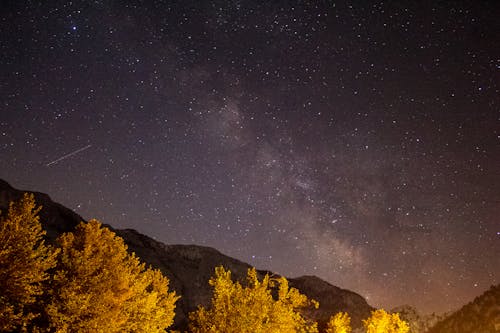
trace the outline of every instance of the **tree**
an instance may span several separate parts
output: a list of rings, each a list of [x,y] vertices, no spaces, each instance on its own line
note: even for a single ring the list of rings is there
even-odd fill
[[[407,323],[400,318],[398,313],[391,314],[382,309],[378,309],[380,310],[372,311],[371,317],[363,321],[363,323],[367,333],[409,333],[409,327]]]
[[[50,246],[45,244],[44,237],[45,233],[40,223],[38,214],[42,207],[36,207],[33,194],[26,193],[19,201],[10,203],[7,214],[0,217],[0,331],[25,331],[32,320],[40,314],[35,307],[36,300],[43,294],[43,284],[49,277],[48,270],[56,265],[56,251]]]
[[[94,219],[86,223],[81,223],[74,232],[64,234],[58,239],[61,249],[56,272],[53,279],[52,298],[47,310],[47,314],[51,329],[59,333],[74,332],[162,332],[173,323],[175,303],[178,298],[175,293],[168,291],[168,279],[157,270],[146,269],[136,256],[127,252],[127,247],[122,239]]]
[[[326,332],[327,333],[350,333],[351,331],[350,321],[350,317],[348,313],[342,312],[340,312],[335,315],[331,317],[327,325]]]
[[[231,278],[231,272],[221,267],[216,267],[214,276],[208,282],[213,288],[213,295],[210,308],[199,307],[197,311],[190,313],[190,330],[194,333],[220,332],[231,333],[259,333],[264,332],[268,333],[289,332],[317,332],[317,324],[305,319],[297,310],[311,305],[318,306],[317,302],[308,299],[295,288],[289,288],[286,278],[271,279],[268,274],[259,282],[255,268],[247,270],[247,286],[243,287],[239,282],[233,282]],[[278,284],[277,299],[273,299],[272,290]]]

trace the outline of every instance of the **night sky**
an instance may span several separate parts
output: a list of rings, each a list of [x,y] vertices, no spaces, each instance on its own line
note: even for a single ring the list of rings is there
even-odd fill
[[[115,227],[135,229],[162,242],[205,245],[258,267],[290,276],[316,275],[335,285],[358,292],[373,306],[415,305],[423,312],[455,310],[500,281],[500,58],[499,33],[500,1],[470,1],[352,2],[314,1],[116,1],[2,1],[0,15],[0,176],[17,188],[41,191],[87,218],[95,217]]]

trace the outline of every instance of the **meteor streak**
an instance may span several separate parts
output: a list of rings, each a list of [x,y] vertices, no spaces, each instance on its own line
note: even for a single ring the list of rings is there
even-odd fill
[[[45,166],[48,167],[51,165],[55,164],[67,158],[77,154],[91,147],[92,145],[91,146],[90,144],[86,146],[74,151],[63,156],[46,164]]]

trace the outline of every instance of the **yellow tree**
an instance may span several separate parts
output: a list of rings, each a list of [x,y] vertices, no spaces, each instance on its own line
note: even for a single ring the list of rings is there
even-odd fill
[[[382,309],[378,309],[380,310],[372,311],[371,317],[363,321],[363,323],[367,333],[409,333],[409,327],[407,323],[399,317],[398,313],[391,314]]]
[[[42,295],[43,291],[42,283],[49,278],[47,270],[55,266],[55,252],[51,246],[45,244],[43,237],[45,233],[40,223],[38,214],[42,207],[36,207],[33,194],[26,193],[20,201],[10,203],[7,214],[0,217],[0,331],[25,331],[32,319],[39,315],[38,311],[33,307],[38,298]]]
[[[335,315],[331,317],[327,325],[326,332],[327,333],[350,333],[351,331],[350,321],[350,317],[348,313],[342,312],[340,312]]]
[[[127,247],[122,239],[94,219],[87,223],[81,223],[74,232],[62,235],[58,240],[61,248],[57,269],[53,279],[51,304],[46,308],[51,329],[59,333],[74,332],[162,332],[173,323],[175,302],[178,298],[175,293],[168,291],[168,280],[159,271],[145,268],[135,255],[127,253]]]
[[[300,313],[298,309],[313,305],[318,306],[317,302],[308,299],[295,288],[289,288],[286,278],[272,279],[267,275],[259,282],[255,268],[247,270],[247,286],[243,286],[238,282],[233,282],[231,278],[231,272],[221,267],[216,267],[215,276],[210,279],[209,283],[213,288],[213,295],[210,308],[199,307],[197,311],[190,313],[190,330],[194,333],[222,332],[229,333],[251,333],[308,332],[313,333],[317,332],[317,323],[306,320]],[[273,299],[272,290],[278,283],[277,299]]]

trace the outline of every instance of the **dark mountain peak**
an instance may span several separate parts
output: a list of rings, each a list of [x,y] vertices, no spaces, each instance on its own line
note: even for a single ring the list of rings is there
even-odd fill
[[[119,230],[108,226],[124,239],[130,250],[136,253],[139,258],[148,264],[161,270],[170,280],[170,285],[181,297],[177,304],[174,328],[183,330],[187,327],[187,317],[189,312],[195,310],[198,305],[205,305],[209,303],[211,296],[211,290],[207,282],[213,274],[215,267],[222,265],[227,269],[231,270],[233,277],[239,280],[245,280],[246,273],[250,265],[241,261],[223,254],[214,248],[195,245],[167,245],[132,229]],[[353,292],[339,288],[315,276],[303,276],[289,279],[290,286],[298,289],[310,298],[317,300],[320,304],[320,308],[316,310],[308,310],[305,314],[318,321],[320,328],[324,326],[330,316],[340,311],[348,312],[352,318],[353,327],[361,327],[361,319],[368,317],[373,308],[369,306],[364,298]],[[52,201],[48,195],[37,192],[17,190],[0,178],[0,208],[3,212],[11,201],[20,199],[25,192],[34,193],[36,202],[43,207],[40,213],[41,222],[48,233],[49,239],[53,240],[61,233],[73,230],[78,223],[84,219],[66,207]],[[259,270],[261,276],[267,273],[275,275],[271,272]]]
[[[301,276],[301,277],[289,279],[290,286],[296,288],[309,297],[320,302],[320,307],[318,310],[310,311],[311,316],[317,320],[320,328],[324,327],[332,315],[338,312],[349,312],[354,327],[360,327],[363,319],[368,318],[373,308],[369,306],[364,298],[357,293],[337,287],[315,276]]]

